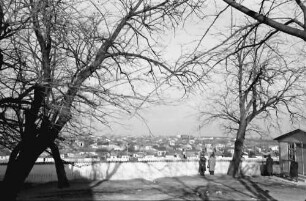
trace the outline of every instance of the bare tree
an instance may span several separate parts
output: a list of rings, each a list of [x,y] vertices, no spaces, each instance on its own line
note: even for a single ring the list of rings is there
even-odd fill
[[[0,50],[1,68],[0,67],[1,75],[1,92],[0,106],[1,110],[0,121],[1,125],[0,132],[0,143],[1,147],[10,150],[14,149],[18,142],[20,142],[24,127],[24,119],[21,114],[25,111],[30,101],[26,97],[33,91],[33,87],[26,89],[25,87],[27,84],[25,80],[23,80],[23,64],[21,58],[22,54],[20,54],[21,48],[15,43],[11,39],[19,35],[20,31],[26,28],[31,17],[27,15],[25,11],[27,8],[22,1],[12,1],[8,2],[2,2],[0,6],[0,41],[3,42]],[[64,167],[63,162],[60,156],[58,148],[54,142],[50,144],[51,151],[50,153],[54,158],[58,175],[58,187],[65,187],[69,186]],[[23,87],[17,88],[20,83]],[[19,153],[13,152],[14,155]],[[13,82],[13,86],[9,84]],[[12,159],[8,162],[11,163]],[[16,77],[13,76],[15,73]]]
[[[239,3],[233,0],[222,0],[227,4],[232,7],[250,17],[255,20],[262,25],[266,25],[271,28],[277,32],[282,32],[301,39],[305,41],[306,39],[305,23],[306,17],[306,7],[305,3],[299,0],[291,1],[267,1],[263,0],[241,3]]]
[[[304,87],[303,81],[305,73],[305,66],[289,53],[285,54],[281,43],[276,43],[273,37],[264,36],[264,39],[259,38],[260,34],[257,27],[251,27],[244,31],[245,34],[236,36],[234,49],[231,50],[227,45],[225,51],[221,53],[223,59],[217,60],[220,65],[218,73],[222,81],[219,82],[219,91],[211,98],[213,101],[212,106],[202,113],[206,123],[213,120],[219,120],[223,121],[227,131],[232,132],[236,132],[236,137],[234,155],[228,171],[229,175],[236,176],[238,172],[241,160],[246,133],[254,132],[260,132],[260,126],[254,122],[261,123],[265,120],[272,120],[278,116],[282,112],[287,111],[293,117],[299,117],[303,114],[298,110],[305,100],[303,87]],[[220,83],[224,83],[221,87]]]
[[[216,34],[221,38],[221,42],[210,49],[205,51],[200,48],[207,33],[204,34],[195,51],[195,58],[192,62],[200,61],[214,71],[220,64],[227,66],[228,62],[232,62],[235,56],[236,66],[242,65],[242,71],[246,68],[245,64],[244,51],[253,52],[248,49],[253,48],[257,58],[260,49],[266,46],[273,50],[279,59],[277,61],[283,61],[282,66],[288,68],[285,73],[274,73],[281,84],[284,88],[277,94],[273,96],[266,96],[269,98],[275,98],[268,101],[266,99],[263,105],[258,99],[255,103],[256,112],[253,108],[254,99],[251,96],[258,97],[258,92],[253,90],[255,85],[259,82],[262,82],[263,76],[271,76],[264,71],[259,67],[255,72],[249,71],[253,74],[247,79],[255,84],[246,85],[249,86],[241,91],[236,88],[237,95],[236,99],[228,95],[232,94],[231,87],[217,101],[218,105],[223,107],[222,113],[218,112],[207,114],[213,118],[225,119],[233,123],[228,128],[231,130],[235,129],[237,132],[234,157],[228,173],[235,176],[238,170],[241,153],[241,148],[243,144],[246,128],[251,121],[254,123],[254,117],[258,118],[266,113],[267,108],[271,108],[279,112],[279,104],[289,111],[292,116],[300,116],[288,106],[294,100],[302,99],[301,95],[302,91],[291,91],[292,88],[299,88],[304,85],[295,84],[300,78],[295,79],[296,75],[300,75],[304,68],[300,61],[304,59],[304,43],[300,43],[300,39],[305,40],[305,18],[306,8],[304,3],[300,1],[267,1],[263,0],[255,1],[245,1],[239,2],[231,0],[225,0],[221,1],[213,1],[217,11],[211,27],[217,26],[217,20],[225,16],[224,22],[228,22],[226,28]],[[284,95],[281,91],[289,92],[291,98],[285,96],[285,102],[281,96]],[[240,105],[236,105],[236,110],[228,110],[236,104],[234,100],[238,100]],[[291,61],[297,62],[299,66],[288,65]],[[275,81],[273,78],[271,84],[268,78],[268,86],[272,84],[276,87],[273,83]],[[246,39],[250,40],[251,35],[251,42],[246,42]],[[278,41],[271,39],[277,37]],[[284,44],[280,49],[280,43]],[[272,58],[266,57],[267,61]],[[263,63],[259,65],[265,65],[264,59]],[[285,76],[280,79],[280,75]],[[236,83],[237,88],[240,83]],[[242,17],[245,13],[245,18]],[[223,27],[226,24],[222,23]],[[291,71],[292,76],[289,76]],[[238,47],[234,49],[231,47]],[[276,65],[275,69],[278,69]],[[236,75],[239,75],[238,71]]]
[[[27,17],[22,29],[1,43],[1,47],[4,56],[5,66],[12,66],[1,72],[2,99],[1,110],[2,115],[11,115],[13,120],[19,123],[19,129],[15,131],[20,133],[19,143],[13,149],[3,182],[2,195],[7,200],[14,200],[39,155],[49,147],[54,148],[54,141],[61,136],[64,130],[68,131],[82,126],[77,123],[83,117],[93,116],[96,120],[105,123],[116,114],[118,110],[129,112],[136,108],[141,106],[148,96],[143,89],[152,89],[166,81],[175,80],[183,84],[188,84],[196,74],[184,67],[171,67],[161,56],[159,39],[164,29],[172,28],[181,20],[185,12],[191,12],[199,5],[189,1],[155,1],[145,0],[123,1],[55,1],[51,0],[45,1],[28,0],[20,2],[14,1],[1,5],[3,10],[21,3],[22,7],[22,13]],[[4,18],[11,17],[4,14]],[[2,46],[7,46],[4,51]]]

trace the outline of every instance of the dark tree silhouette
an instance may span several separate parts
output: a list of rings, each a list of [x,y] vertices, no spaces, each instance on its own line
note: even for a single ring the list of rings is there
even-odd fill
[[[118,116],[118,111],[130,112],[134,109],[141,107],[152,93],[146,93],[145,87],[155,90],[156,86],[165,83],[172,84],[175,80],[184,86],[192,82],[195,73],[188,69],[188,65],[176,66],[169,65],[163,58],[158,38],[164,29],[175,27],[182,18],[197,8],[198,4],[188,0],[176,1],[146,1],[142,0],[126,1],[57,1],[53,0],[41,1],[32,0],[24,1],[15,0],[0,2],[1,34],[1,83],[0,112],[2,116],[1,121],[5,121],[1,131],[1,137],[6,144],[14,146],[9,161],[3,183],[1,196],[7,200],[14,200],[40,154],[50,147],[56,162],[57,172],[60,180],[66,182],[63,171],[63,167],[55,141],[59,138],[71,135],[86,133],[85,118],[92,117],[95,121],[105,124],[112,118]]]

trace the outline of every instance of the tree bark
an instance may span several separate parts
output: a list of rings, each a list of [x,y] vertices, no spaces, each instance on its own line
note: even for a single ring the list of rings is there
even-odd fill
[[[233,176],[233,177],[237,177],[239,172],[239,169],[241,161],[243,151],[243,147],[244,143],[246,129],[247,125],[246,122],[242,122],[244,123],[240,123],[236,138],[234,150],[234,154],[228,170],[227,174]]]
[[[41,154],[44,151],[54,142],[56,136],[54,131],[48,126],[50,125],[47,119],[44,119],[38,132],[36,129],[32,131],[33,133],[30,133],[31,130],[29,129],[27,134],[28,138],[23,138],[17,147],[18,147],[19,151],[17,155],[17,150],[11,153],[11,158],[10,156],[11,163],[7,167],[5,176],[3,182],[1,197],[8,201],[16,200],[17,195],[21,189],[26,179],[33,167],[37,159]],[[41,134],[38,136],[33,136],[34,132]],[[27,117],[32,118],[32,114]]]
[[[7,166],[8,167],[13,165],[18,155],[21,148],[21,144],[22,144],[20,141],[12,151],[10,155],[9,160]],[[10,169],[11,171],[11,168],[7,168],[6,172],[5,173],[5,178],[7,174],[11,174]]]
[[[306,34],[305,30],[299,29],[292,26],[288,26],[288,24],[292,22],[294,20],[288,20],[290,21],[284,24],[276,21],[271,18],[267,17],[267,16],[254,11],[244,6],[240,3],[238,3],[234,0],[222,0],[226,3],[232,7],[245,14],[256,20],[261,23],[263,23],[275,29],[276,30],[289,34],[289,35],[297,37],[305,41],[306,41]]]
[[[2,184],[0,197],[7,201],[13,201],[15,200],[25,181],[40,154],[50,146],[55,162],[58,179],[58,187],[61,188],[68,187],[69,185],[66,175],[63,162],[60,157],[58,148],[55,144],[53,139],[51,139],[46,136],[40,136],[33,141],[28,143],[22,142],[19,143],[12,152],[10,158]],[[51,144],[49,140],[53,140]]]
[[[22,143],[22,145],[17,158],[12,158],[10,163],[8,164],[5,176],[2,183],[1,193],[1,197],[4,200],[11,201],[16,200],[17,195],[30,172],[40,154],[47,148],[47,144],[42,139],[38,139],[30,143]]]
[[[66,174],[63,161],[62,160],[60,156],[60,153],[58,147],[55,143],[51,143],[50,147],[53,157],[55,163],[57,175],[58,181],[58,188],[66,188],[70,186]]]
[[[233,177],[237,177],[239,172],[239,169],[241,161],[242,154],[243,148],[244,139],[236,139],[235,144],[235,146],[233,158],[230,164],[227,174],[233,176]]]

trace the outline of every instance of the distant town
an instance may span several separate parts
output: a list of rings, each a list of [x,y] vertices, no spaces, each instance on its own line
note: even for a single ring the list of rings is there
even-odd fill
[[[225,137],[197,137],[188,135],[166,136],[155,137],[153,136],[143,136],[139,137],[133,136],[115,136],[111,135],[107,136],[96,136],[92,135],[87,137],[80,137],[76,140],[68,140],[66,139],[60,143],[60,148],[61,156],[64,161],[71,162],[111,161],[138,161],[171,160],[194,159],[198,159],[199,152],[204,148],[208,154],[214,151],[218,159],[219,158],[225,158],[232,157],[234,150],[234,146],[235,138]],[[277,141],[272,140],[250,139],[246,139],[244,147],[243,156],[245,158],[262,158],[269,154],[273,157],[277,157],[279,153],[279,147]],[[43,152],[36,162],[53,162],[53,159],[49,152]],[[1,149],[0,154],[0,162],[7,162],[9,157],[10,151],[7,149]]]

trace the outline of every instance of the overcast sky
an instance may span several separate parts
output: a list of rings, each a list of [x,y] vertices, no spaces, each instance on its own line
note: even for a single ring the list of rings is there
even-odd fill
[[[208,136],[219,136],[223,135],[221,130],[218,129],[218,125],[209,125],[204,127],[199,130],[200,121],[198,119],[198,115],[199,111],[197,109],[200,96],[191,96],[180,101],[178,99],[184,91],[167,91],[169,100],[173,100],[173,103],[165,105],[153,105],[148,108],[143,109],[139,112],[143,118],[134,117],[119,121],[124,125],[112,124],[112,128],[108,133],[118,135],[150,135],[151,132],[154,136],[167,135],[177,135],[182,134]],[[186,44],[193,44],[193,48],[196,39],[202,36],[204,28],[207,24],[204,25],[198,21],[192,21],[185,24],[183,28],[169,31],[163,36],[165,44],[168,44],[165,56],[167,60],[171,60],[173,61],[179,57],[182,51],[186,51]],[[215,43],[212,38],[206,44],[207,48],[212,47]],[[185,49],[181,50],[183,44]]]
[[[142,119],[136,116],[123,118],[126,120],[120,120],[120,124],[111,124],[111,129],[101,131],[100,134],[130,135],[134,135],[138,136],[143,135],[150,135],[151,132],[154,136],[167,135],[174,135],[185,134],[203,136],[227,136],[220,128],[220,126],[216,123],[205,126],[199,130],[200,121],[198,119],[198,109],[197,109],[201,96],[191,96],[183,101],[174,101],[175,104],[161,105],[153,105],[138,112],[144,118]],[[186,49],[181,50],[181,45],[190,43],[194,46],[193,42],[201,37],[209,24],[207,22],[193,21],[195,19],[191,19],[191,21],[187,21],[182,29],[176,29],[175,34],[172,30],[164,34],[164,41],[168,46],[165,57],[170,60],[174,60],[179,56],[182,51],[186,51]],[[208,49],[216,44],[215,37],[207,37],[206,41],[203,41],[202,46]],[[220,31],[221,27],[228,28],[230,23],[230,18],[225,16],[223,19],[218,21],[218,31]],[[288,122],[283,122],[284,128],[283,132],[288,132],[293,129]],[[237,22],[242,15],[236,12],[237,17],[232,21]],[[271,134],[273,138],[284,133],[274,133]],[[174,96],[178,92],[173,92]],[[171,92],[169,92],[169,93],[171,97]]]
[[[198,119],[198,111],[194,108],[193,101],[189,99],[178,104],[174,105],[168,105],[152,106],[149,108],[144,109],[140,112],[144,120],[138,117],[134,117],[120,122],[125,124],[124,126],[115,124],[112,126],[113,134],[120,135],[150,135],[151,132],[154,136],[175,135],[179,135],[183,134],[185,135],[208,136],[221,136],[222,134],[217,125],[213,125],[207,126],[199,130],[200,123]]]

